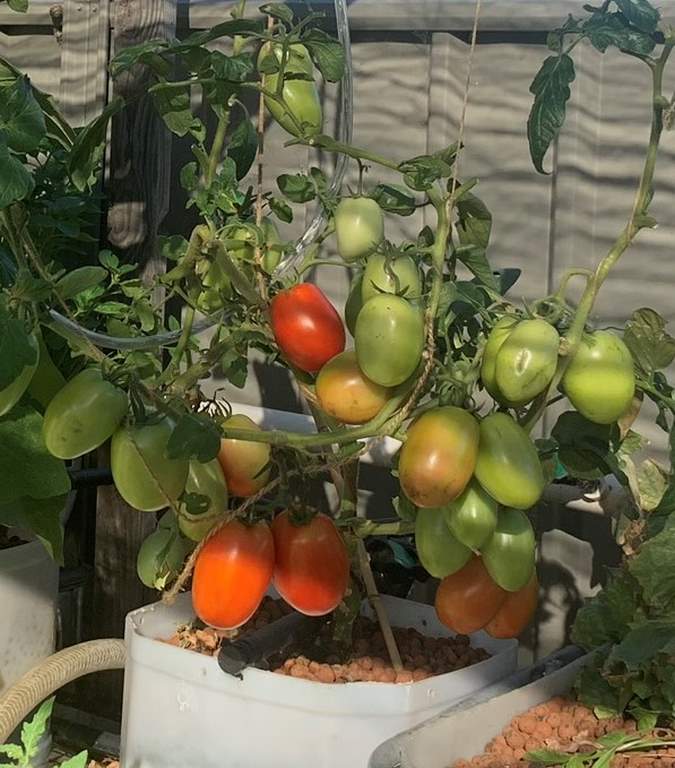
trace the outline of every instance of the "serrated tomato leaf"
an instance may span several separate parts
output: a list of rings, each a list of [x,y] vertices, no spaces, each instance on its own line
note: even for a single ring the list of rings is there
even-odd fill
[[[220,433],[218,428],[208,415],[204,414],[187,413],[180,417],[167,444],[167,454],[170,459],[195,459],[203,463],[215,458],[220,448]]]

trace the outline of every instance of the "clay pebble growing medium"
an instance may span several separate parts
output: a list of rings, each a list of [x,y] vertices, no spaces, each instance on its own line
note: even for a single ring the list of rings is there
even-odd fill
[[[394,633],[405,668],[397,672],[389,663],[384,639],[376,623],[361,616],[354,624],[353,658],[343,664],[336,656],[319,660],[310,658],[311,654],[306,648],[302,654],[291,650],[289,655],[274,660],[271,667],[275,673],[322,683],[371,682],[404,683],[414,682],[467,667],[487,659],[491,655],[482,648],[472,647],[468,636],[463,635],[435,638],[425,636],[413,628],[393,628]],[[175,634],[164,642],[208,655],[216,656],[223,641],[235,639],[248,631],[260,628],[293,610],[282,601],[266,597],[258,611],[250,621],[238,630],[220,631],[207,627],[186,626],[178,628]]]
[[[469,760],[458,760],[449,768],[521,768],[539,765],[526,760],[527,752],[544,749],[573,753],[591,752],[598,748],[593,742],[609,732],[622,731],[630,734],[638,729],[634,720],[617,717],[599,720],[591,709],[571,699],[557,697],[531,709],[513,719],[487,746],[484,753]],[[630,755],[616,755],[611,763],[611,768],[675,768],[675,748],[666,748],[650,753],[634,753]]]

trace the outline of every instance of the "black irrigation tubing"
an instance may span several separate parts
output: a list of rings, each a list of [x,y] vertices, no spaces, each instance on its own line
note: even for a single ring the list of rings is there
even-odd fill
[[[82,469],[68,468],[67,471],[71,481],[71,485],[73,489],[78,489],[98,487],[113,485],[112,473],[110,468],[94,468]]]

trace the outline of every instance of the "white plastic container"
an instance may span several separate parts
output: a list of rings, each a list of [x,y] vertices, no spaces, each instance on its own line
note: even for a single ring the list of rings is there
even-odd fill
[[[472,636],[472,644],[484,647],[492,657],[471,667],[411,684],[364,683],[324,684],[283,676],[257,669],[246,669],[241,680],[223,674],[215,659],[159,642],[153,638],[171,636],[177,625],[193,620],[190,596],[185,594],[171,608],[158,603],[129,614],[126,625],[127,658],[122,729],[122,765],[126,768],[356,768],[366,768],[370,754],[384,740],[423,721],[458,700],[510,674],[516,667],[517,641],[496,641],[480,631]],[[438,622],[433,607],[383,595],[392,625],[415,628],[431,636],[451,636],[451,632]]]
[[[580,649],[568,647],[531,668],[518,671],[512,676],[451,706],[447,710],[410,730],[395,736],[378,747],[368,763],[369,768],[446,768],[461,759],[469,759],[482,753],[487,744],[516,716],[556,696],[568,693],[581,667],[590,660],[592,654],[582,655]]]
[[[41,543],[37,541],[0,550],[0,609],[2,616],[0,623],[0,693],[40,661],[54,652],[56,620],[56,605],[58,590],[58,568]]]

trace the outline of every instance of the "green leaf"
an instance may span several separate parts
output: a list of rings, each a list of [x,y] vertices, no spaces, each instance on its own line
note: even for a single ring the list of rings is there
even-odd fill
[[[568,54],[547,57],[530,87],[530,91],[534,96],[534,100],[527,124],[530,152],[533,163],[537,171],[544,174],[543,161],[548,149],[557,136],[564,122],[567,102],[570,97],[570,85],[575,79],[574,62]]]
[[[43,702],[34,716],[29,722],[24,722],[21,733],[21,739],[24,749],[27,765],[31,765],[33,760],[37,755],[40,747],[40,743],[46,732],[49,720],[51,717],[55,699],[53,697]]]
[[[609,661],[614,662],[619,661],[625,664],[629,670],[636,670],[646,662],[650,661],[658,654],[670,655],[675,654],[675,619],[669,621],[665,620],[657,620],[645,621],[629,631],[619,644],[612,650]]]
[[[254,163],[257,154],[258,142],[256,131],[250,119],[246,115],[243,120],[239,123],[230,138],[227,147],[227,154],[234,161],[236,168],[236,176],[238,180],[244,178]]]
[[[564,764],[569,760],[570,754],[549,749],[539,749],[537,750],[528,751],[525,756],[525,760],[534,763],[542,765],[554,766]]]
[[[484,284],[496,291],[500,288],[497,280],[488,261],[484,248],[473,244],[466,244],[458,247],[455,251],[456,258],[462,263]]]
[[[4,134],[7,143],[10,148],[18,152],[31,152],[37,149],[46,133],[46,126],[43,112],[34,94],[28,76],[24,75],[17,78],[11,86],[0,90],[0,133]]]
[[[401,186],[392,184],[378,184],[372,191],[369,196],[376,201],[382,210],[402,216],[410,216],[416,211],[416,204],[414,196],[405,188]]]
[[[629,22],[636,27],[646,33],[655,33],[661,17],[659,11],[655,8],[646,0],[615,0],[617,6]]]
[[[64,533],[61,521],[61,514],[67,499],[67,494],[40,499],[24,496],[7,503],[0,503],[0,524],[25,529],[35,534],[45,547],[50,555],[59,565],[63,565],[63,551]]]
[[[211,67],[216,78],[230,82],[243,82],[251,78],[255,71],[255,66],[252,54],[247,52],[233,56],[227,56],[219,51],[212,51],[210,61]]]
[[[68,160],[68,172],[76,188],[81,192],[95,185],[96,177],[105,149],[108,124],[111,118],[124,108],[124,100],[116,98],[104,108],[101,114],[78,133]]]
[[[0,135],[0,178],[2,182],[0,186],[0,211],[13,203],[24,199],[30,195],[34,188],[34,182],[33,178],[22,162],[10,153],[5,138]]]
[[[613,715],[617,715],[623,711],[619,690],[611,685],[602,675],[602,668],[603,654],[596,654],[591,663],[584,666],[581,670],[575,682],[575,688],[581,702],[587,706],[595,709],[600,708],[604,711]]]
[[[635,734],[628,734],[624,731],[613,731],[597,738],[597,743],[606,748],[614,749],[624,744],[635,740]]]
[[[516,284],[522,273],[521,269],[515,268],[503,268],[496,271],[497,278],[499,283],[499,292],[502,296],[506,294],[511,287]]]
[[[567,411],[560,415],[558,421],[552,430],[552,437],[559,443],[559,457],[561,462],[572,476],[581,479],[599,479],[609,473],[614,473],[621,482],[625,479],[611,447],[618,439],[618,428],[614,425],[599,425],[591,422],[575,411]]]
[[[260,12],[290,24],[293,24],[294,16],[293,12],[289,6],[283,3],[267,3],[259,7]]]
[[[165,76],[170,72],[170,65],[158,55],[169,47],[169,42],[162,39],[155,39],[125,48],[114,57],[110,64],[110,73],[114,79],[138,64],[149,66],[158,74]]]
[[[223,22],[207,30],[193,33],[182,41],[173,43],[170,48],[171,52],[179,54],[189,52],[194,48],[199,46],[203,46],[217,39],[224,37],[233,37],[239,35],[258,34],[263,32],[263,26],[262,22],[248,19],[236,19]]]
[[[92,266],[84,266],[76,269],[65,274],[56,284],[56,290],[61,298],[68,299],[73,297],[82,292],[100,284],[106,279],[108,274],[107,270],[102,267]]]
[[[424,191],[428,189],[438,180],[445,177],[449,177],[452,173],[452,166],[439,156],[433,155],[425,155],[416,157],[399,164],[398,168],[400,172],[404,174],[404,180],[407,186],[418,191]]]
[[[9,6],[11,10],[18,12],[23,13],[27,12],[28,8],[28,0],[7,0]]]
[[[161,82],[148,89],[152,96],[155,108],[171,132],[180,137],[185,136],[189,133],[195,134],[203,131],[203,122],[193,114],[190,105],[190,94],[189,87],[176,88],[170,83]]]
[[[293,212],[290,206],[283,200],[279,198],[271,197],[268,201],[271,211],[282,221],[288,223],[293,222]]]
[[[8,743],[0,744],[0,755],[6,755],[11,761],[20,762],[24,759],[24,752],[22,747],[16,744]]]
[[[277,179],[277,184],[282,194],[294,203],[304,203],[313,200],[316,196],[316,188],[311,178],[304,174],[281,174]]]
[[[341,44],[320,28],[310,28],[302,39],[303,44],[307,47],[312,59],[327,82],[337,82],[344,76],[346,58],[344,50]]]
[[[624,331],[624,341],[628,347],[638,367],[647,374],[666,368],[675,360],[675,339],[665,330],[666,326],[665,320],[656,312],[649,308],[642,308],[634,311]]]
[[[392,499],[392,503],[397,514],[400,519],[406,521],[414,521],[417,516],[417,507],[403,494]]]
[[[627,572],[619,572],[611,577],[605,588],[583,605],[577,613],[572,630],[572,642],[588,650],[599,647],[608,642],[618,642],[627,632],[635,616],[639,602],[639,588],[637,582]]]
[[[9,314],[4,304],[0,301],[0,359],[3,363],[0,367],[0,391],[4,390],[11,383],[21,374],[25,367],[33,365],[37,362],[37,350],[30,342],[30,337],[23,323]],[[12,477],[12,475],[0,475],[0,477]]]
[[[675,616],[675,527],[666,528],[657,535],[642,544],[637,554],[629,562],[629,571],[642,586],[644,599],[653,609]]]
[[[614,46],[622,50],[645,56],[651,53],[655,46],[655,42],[649,35],[627,24],[623,15],[618,13],[614,14],[596,13],[583,26],[584,31],[595,48],[604,53],[609,46]]]
[[[459,218],[457,229],[461,244],[472,244],[486,250],[489,242],[492,224],[492,217],[486,205],[475,195],[468,193],[461,198],[456,205]]]
[[[64,762],[60,764],[59,768],[86,768],[88,761],[88,753],[85,751],[83,751],[78,754],[72,757]]]
[[[63,462],[53,456],[47,451],[42,434],[43,416],[31,407],[19,404],[8,414],[0,419],[0,477],[11,478],[11,483],[0,483],[0,503],[8,503],[26,495],[34,499],[44,499],[67,493],[70,489],[70,481]]]
[[[216,425],[208,415],[204,414],[186,413],[178,421],[167,444],[167,454],[170,459],[195,459],[203,463],[207,462],[216,457],[220,447],[220,433]]]

